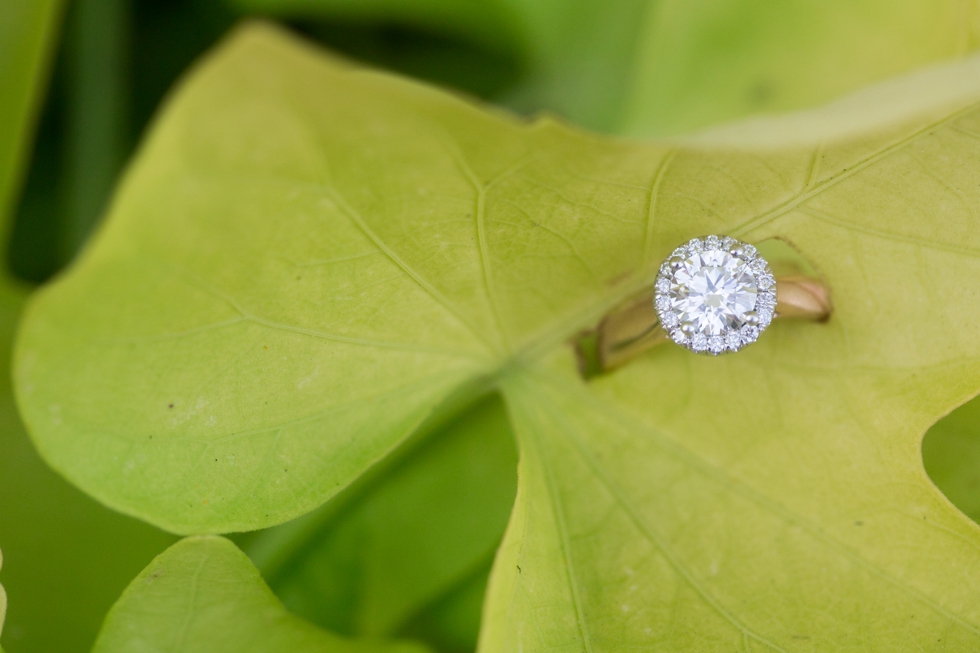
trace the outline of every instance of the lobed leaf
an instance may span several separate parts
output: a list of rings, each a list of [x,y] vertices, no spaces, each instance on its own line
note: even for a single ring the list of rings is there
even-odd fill
[[[155,559],[129,586],[107,616],[92,653],[147,653],[159,651],[253,653],[424,653],[426,649],[418,645],[346,640],[319,629],[288,613],[264,583],[246,556],[227,540],[214,536],[190,538],[180,541]]]
[[[972,589],[980,574],[980,530],[935,490],[922,468],[919,442],[929,424],[980,390],[976,280],[980,272],[977,212],[980,208],[980,58],[910,78],[810,114],[739,127],[689,142],[634,144],[591,137],[545,119],[529,126],[390,76],[335,65],[269,28],[251,26],[204,64],[173,99],[124,182],[104,231],[73,270],[34,297],[18,342],[15,373],[20,405],[42,454],[70,479],[110,505],[178,531],[237,530],[283,521],[322,503],[409,438],[416,438],[491,386],[503,390],[521,450],[518,497],[488,591],[480,650],[862,650],[975,650],[980,640],[980,602]],[[667,346],[589,384],[578,378],[567,340],[650,282],[663,255],[691,236],[714,232],[756,241],[778,236],[798,246],[834,289],[835,317],[827,324],[776,324],[762,342],[734,357],[706,358]]]

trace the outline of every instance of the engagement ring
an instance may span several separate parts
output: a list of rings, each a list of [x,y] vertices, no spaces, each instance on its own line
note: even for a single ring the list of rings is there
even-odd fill
[[[697,354],[716,355],[737,351],[755,342],[776,317],[794,317],[820,321],[828,319],[832,310],[829,291],[821,281],[813,277],[797,274],[776,278],[765,257],[752,245],[727,236],[709,236],[693,239],[675,249],[661,265],[653,290],[606,317],[591,334],[594,349],[590,357],[584,336],[577,347],[584,374],[591,376],[615,368],[651,347],[669,340]]]

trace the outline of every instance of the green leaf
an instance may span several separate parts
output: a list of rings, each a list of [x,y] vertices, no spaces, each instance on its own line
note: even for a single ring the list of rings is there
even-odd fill
[[[502,99],[525,111],[552,110],[588,128],[648,137],[676,134],[752,114],[802,108],[834,98],[869,83],[932,62],[964,54],[978,45],[980,18],[975,3],[958,0],[917,0],[897,3],[886,0],[785,0],[776,4],[762,0],[639,0],[591,1],[505,0],[457,2],[450,0],[233,0],[234,5],[283,17],[316,17],[354,21],[386,21],[446,31],[517,54],[525,59],[528,79]]]
[[[129,581],[157,554],[174,541],[173,537],[149,526],[106,509],[64,481],[42,462],[30,441],[17,414],[7,376],[0,379],[0,546],[7,558],[2,577],[12,599],[2,642],[11,653],[35,651],[88,652],[106,612]],[[14,329],[27,293],[0,280],[0,368],[9,369],[9,351]]]
[[[284,653],[368,653],[373,652],[424,653],[426,649],[418,645],[346,640],[319,629],[288,613],[264,583],[258,572],[245,555],[226,539],[210,536],[182,540],[157,557],[129,586],[107,616],[92,653],[118,653],[168,651],[219,653],[225,652]]]
[[[459,585],[419,613],[406,626],[402,632],[404,636],[429,642],[439,651],[458,652],[473,652],[476,648],[484,599],[492,565],[488,564],[483,568],[479,569]]]
[[[452,651],[475,649],[483,592],[493,555],[502,537],[515,496],[517,456],[507,418],[499,398],[494,395],[427,440],[393,466],[352,487],[315,512],[247,540],[243,546],[274,591],[294,613],[335,632],[346,635],[389,636],[406,630]]]
[[[807,114],[728,128],[689,142],[634,144],[587,135],[546,120],[527,125],[394,77],[337,65],[273,30],[252,26],[203,64],[173,99],[128,174],[102,233],[72,270],[34,297],[22,328],[14,367],[20,405],[42,454],[69,478],[107,503],[175,530],[233,530],[282,521],[322,503],[407,440],[418,438],[491,387],[503,390],[521,450],[517,503],[488,590],[480,650],[779,650],[975,650],[980,642],[980,530],[939,493],[923,471],[919,441],[929,425],[980,390],[980,343],[974,281],[979,275],[980,58],[915,75]],[[759,241],[779,235],[793,243],[833,287],[836,313],[827,324],[779,323],[754,347],[731,357],[709,358],[667,345],[590,384],[579,380],[568,341],[649,284],[664,254],[690,237],[712,231]]]
[[[929,429],[923,441],[922,449],[925,468],[930,477],[954,505],[975,521],[980,522],[980,399],[974,399],[961,406]]]
[[[8,235],[8,216],[12,210],[23,174],[23,168],[31,138],[35,116],[46,76],[48,56],[52,46],[62,3],[58,0],[6,0],[0,7],[0,83],[4,89],[0,97],[0,226],[0,244],[4,249],[3,259],[6,260],[6,247]]]

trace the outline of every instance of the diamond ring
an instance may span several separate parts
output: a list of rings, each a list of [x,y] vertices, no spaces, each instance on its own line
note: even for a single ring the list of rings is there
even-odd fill
[[[767,259],[752,245],[728,236],[708,236],[693,239],[676,248],[660,266],[651,298],[649,290],[623,307],[607,315],[596,329],[583,336],[576,347],[583,373],[590,376],[615,368],[653,346],[669,340],[698,354],[717,355],[737,351],[755,342],[776,317],[797,317],[820,321],[828,319],[832,310],[829,291],[820,280],[799,273],[775,277]]]

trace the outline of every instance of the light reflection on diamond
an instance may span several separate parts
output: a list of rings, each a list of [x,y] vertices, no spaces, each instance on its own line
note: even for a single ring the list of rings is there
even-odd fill
[[[709,236],[702,239],[693,239],[673,251],[661,267],[655,286],[654,304],[660,317],[660,322],[674,341],[693,351],[717,355],[726,351],[735,351],[755,340],[771,321],[776,303],[775,281],[767,262],[758,255],[755,247],[726,236]],[[692,334],[689,338],[681,329],[682,325]]]

